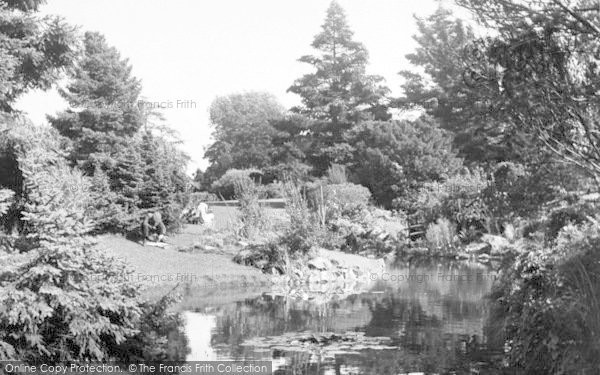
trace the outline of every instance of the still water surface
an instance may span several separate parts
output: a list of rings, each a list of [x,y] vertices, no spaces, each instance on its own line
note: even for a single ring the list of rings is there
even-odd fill
[[[187,360],[271,360],[276,374],[401,374],[405,373],[448,374],[496,373],[491,364],[500,352],[494,347],[487,332],[488,302],[485,297],[490,290],[497,273],[480,265],[462,263],[444,264],[436,263],[395,268],[371,276],[372,282],[354,294],[336,295],[329,299],[313,294],[309,300],[300,300],[262,290],[197,292],[192,289],[187,291],[182,304],[185,320],[185,331],[190,351]]]

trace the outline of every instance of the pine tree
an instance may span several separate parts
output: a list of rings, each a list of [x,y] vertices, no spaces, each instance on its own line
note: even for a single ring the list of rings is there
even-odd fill
[[[439,7],[434,14],[426,18],[417,18],[418,33],[413,38],[418,44],[414,53],[406,55],[407,60],[423,72],[419,73],[409,70],[405,70],[399,73],[405,80],[402,86],[405,95],[398,100],[401,107],[406,108],[421,107],[427,113],[439,121],[441,127],[455,133],[454,144],[462,157],[471,162],[492,162],[519,159],[521,155],[530,145],[527,138],[506,125],[498,115],[487,107],[488,93],[466,83],[465,76],[466,68],[465,53],[476,39],[474,31],[461,20],[454,17],[450,10]]]
[[[108,46],[105,39],[100,33],[86,32],[84,39],[84,52],[71,77],[71,81],[65,90],[60,93],[72,107],[50,119],[51,124],[63,135],[74,141],[74,152],[73,157],[82,168],[89,173],[93,172],[95,166],[90,163],[90,155],[97,153],[111,154],[122,145],[141,128],[143,122],[136,102],[141,90],[140,81],[131,75],[131,67],[126,59],[122,59],[118,51],[113,47]]]
[[[62,70],[71,66],[77,54],[77,42],[75,28],[67,24],[61,19],[57,17],[49,17],[39,18],[34,15],[43,0],[11,0],[0,2],[0,68],[0,112],[13,112],[12,105],[22,94],[31,89],[48,89],[57,81]]]
[[[338,136],[358,122],[373,116],[377,119],[387,119],[387,112],[383,107],[388,89],[381,85],[383,78],[366,74],[366,68],[368,61],[368,52],[362,44],[353,40],[353,34],[348,25],[344,11],[337,2],[333,1],[328,8],[326,18],[320,33],[315,36],[312,46],[318,51],[320,55],[310,55],[301,57],[298,61],[310,64],[317,70],[313,73],[307,74],[296,80],[288,90],[301,96],[303,106],[294,110],[316,120],[321,120],[330,124],[326,128]]]
[[[381,120],[389,120],[386,96],[389,90],[382,84],[383,77],[367,74],[368,53],[363,44],[353,40],[353,33],[348,24],[344,11],[335,0],[330,5],[320,33],[315,36],[312,47],[318,51],[317,55],[302,56],[299,61],[312,65],[316,70],[296,80],[288,90],[301,96],[302,106],[291,109],[313,120],[307,133],[301,136],[310,142],[306,155],[306,161],[313,166],[313,172],[318,175],[323,174],[331,164],[348,164],[352,156],[353,149],[345,138],[345,133],[362,121],[370,119]]]
[[[172,138],[172,133],[162,124],[155,126],[150,123],[150,117],[161,119],[161,114],[144,107],[138,107],[138,99],[141,89],[140,81],[131,75],[132,68],[114,47],[110,47],[102,35],[94,32],[86,32],[84,39],[84,52],[71,76],[71,80],[61,94],[69,103],[71,108],[50,119],[52,126],[72,141],[73,149],[70,157],[87,176],[94,176],[92,191],[98,203],[103,203],[103,207],[95,206],[97,223],[96,229],[129,232],[138,228],[141,210],[148,208],[163,208],[167,210],[164,215],[166,221],[176,221],[176,207],[182,202],[177,196],[188,189],[185,171],[187,157],[176,148],[175,143],[164,137]],[[107,194],[107,186],[111,193]]]

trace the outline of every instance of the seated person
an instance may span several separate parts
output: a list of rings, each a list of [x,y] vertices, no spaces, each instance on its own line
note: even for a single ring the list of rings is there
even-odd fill
[[[200,224],[210,226],[214,219],[214,214],[209,212],[210,210],[207,204],[202,202],[193,208],[186,208],[182,213],[182,217],[188,222],[192,224]]]
[[[161,242],[164,238],[166,232],[166,228],[162,220],[162,217],[159,211],[151,211],[146,214],[142,223],[142,233],[145,241],[154,241]]]
[[[214,214],[209,212],[209,208],[207,204],[203,202],[198,205],[198,206],[197,210],[198,214],[201,219],[201,223],[207,226],[212,226],[212,225],[214,218]]]

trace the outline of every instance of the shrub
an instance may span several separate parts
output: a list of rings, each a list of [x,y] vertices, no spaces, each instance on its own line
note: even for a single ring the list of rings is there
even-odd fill
[[[352,175],[358,183],[369,188],[376,202],[386,208],[394,208],[405,209],[404,203],[410,203],[413,193],[417,192],[423,183],[442,180],[445,175],[453,174],[460,168],[461,162],[452,149],[452,134],[447,131],[440,129],[436,121],[429,117],[423,116],[413,121],[365,122],[354,128],[348,135],[353,147],[353,163],[349,168]]]
[[[487,188],[488,182],[481,171],[477,170],[471,172],[465,169],[460,174],[452,176],[441,183],[426,183],[419,193],[412,209],[416,211],[425,222],[432,223],[441,218],[451,219],[456,225],[458,231],[487,230],[489,221],[489,212],[481,194]]]
[[[129,280],[129,272],[123,264],[105,256],[96,249],[87,235],[93,226],[90,210],[92,204],[91,181],[77,170],[70,168],[57,145],[59,139],[54,132],[43,128],[25,127],[6,132],[2,141],[9,141],[20,146],[13,149],[23,178],[23,189],[18,193],[24,197],[25,234],[32,243],[26,256],[18,258],[18,262],[0,270],[0,360],[19,360],[52,363],[84,360],[103,361],[122,359],[125,355],[118,347],[139,335],[146,315],[139,288]],[[136,352],[147,352],[153,343],[134,346]],[[29,137],[19,138],[29,132]]]
[[[275,182],[265,185],[260,185],[259,187],[260,193],[260,197],[263,199],[269,199],[282,198],[283,196],[281,183]]]
[[[538,218],[529,220],[523,229],[523,237],[531,237],[535,232],[542,241],[548,242],[555,241],[562,228],[570,224],[574,224],[578,225],[587,222],[589,218],[594,216],[598,211],[597,205],[590,203],[580,203],[576,202],[572,204],[556,208]]]
[[[546,235],[549,240],[556,239],[561,229],[569,224],[581,224],[587,221],[587,218],[594,215],[598,210],[593,205],[587,204],[577,204],[557,209],[551,212],[547,225]]]
[[[328,169],[326,175],[327,180],[329,184],[334,185],[340,185],[348,183],[346,168],[344,165],[336,164],[332,164]]]
[[[198,204],[201,202],[212,202],[217,201],[219,200],[218,196],[212,193],[204,191],[199,191],[201,192],[195,192],[190,194],[188,203],[189,202],[192,204]]]
[[[211,188],[212,192],[226,200],[235,199],[235,189],[237,184],[243,184],[255,182],[262,176],[262,172],[256,169],[245,169],[241,170],[235,169],[230,169],[216,181],[212,184]]]
[[[519,255],[513,265],[503,273],[499,283],[494,286],[492,297],[494,301],[491,320],[499,322],[506,345],[508,362],[511,367],[528,374],[575,374],[596,369],[600,352],[600,253],[600,225],[596,222],[578,227],[571,225],[566,227],[560,232],[554,245],[549,249],[538,245]]]
[[[564,173],[560,173],[561,167],[554,165],[550,168],[537,168],[531,171],[525,166],[517,163],[507,162],[497,163],[492,173],[492,180],[484,194],[485,200],[493,215],[500,222],[512,221],[517,217],[534,217],[540,214],[544,203],[556,198],[557,194],[556,187],[563,183],[554,179],[564,178]],[[546,171],[546,169],[553,169],[557,175]]]
[[[289,260],[287,249],[279,244],[274,242],[270,242],[263,244],[257,244],[251,245],[246,249],[236,255],[233,259],[234,262],[241,264],[258,268],[265,272],[270,272],[273,268],[282,274],[288,272]]]
[[[455,226],[448,219],[440,218],[434,223],[428,225],[425,236],[427,242],[432,250],[440,251],[439,250],[447,251],[454,247],[457,238]]]
[[[239,230],[239,234],[247,238],[252,238],[267,226],[264,211],[259,202],[260,189],[255,183],[250,180],[241,180],[236,182],[235,190],[236,194],[235,196],[239,203],[239,218],[241,225]]]
[[[370,191],[364,186],[349,183],[336,185],[318,185],[309,189],[308,198],[310,203],[310,207],[318,209],[320,206],[324,214],[325,222],[342,215],[351,217],[358,214],[367,208],[371,195]]]
[[[141,311],[137,304],[134,283],[118,282],[115,278],[122,278],[126,273],[124,268],[105,258],[82,239],[66,238],[50,242],[45,240],[31,261],[18,268],[18,277],[6,277],[0,285],[0,327],[0,339],[13,348],[16,355],[15,359],[50,362],[80,360],[111,360],[111,349],[136,333],[136,323]]]
[[[296,160],[291,161],[264,168],[265,182],[271,182],[276,180],[281,181],[285,181],[286,179],[301,180],[306,180],[309,176],[312,170],[312,167],[306,164],[300,162]]]
[[[319,234],[322,230],[321,226],[314,213],[310,210],[306,199],[297,184],[291,181],[286,181],[283,185],[283,189],[286,202],[286,210],[290,219],[290,223],[281,241],[289,250],[290,255],[306,255],[314,246],[318,245]]]

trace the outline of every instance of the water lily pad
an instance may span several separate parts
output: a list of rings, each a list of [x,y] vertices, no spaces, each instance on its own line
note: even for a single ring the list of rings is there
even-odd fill
[[[398,347],[393,345],[390,337],[378,337],[366,336],[364,332],[347,332],[342,334],[331,332],[320,333],[302,332],[292,332],[279,336],[260,337],[247,340],[241,345],[254,347],[256,351],[264,351],[264,349],[275,350],[285,352],[304,352],[314,354],[318,353],[326,357],[333,356],[337,354],[358,354],[362,351],[369,350],[389,350],[398,349]]]

